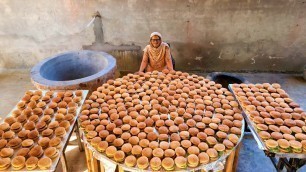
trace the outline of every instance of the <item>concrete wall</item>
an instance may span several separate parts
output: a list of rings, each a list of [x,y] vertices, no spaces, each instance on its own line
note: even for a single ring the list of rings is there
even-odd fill
[[[40,60],[52,55],[65,51],[85,49],[103,49],[103,43],[106,42],[110,45],[118,46],[123,44],[141,46],[138,51],[133,50],[129,53],[128,48],[122,52],[110,51],[119,61],[119,70],[132,71],[138,70],[138,66],[141,59],[141,50],[147,43],[149,34],[154,31],[162,32],[165,41],[171,44],[172,52],[179,70],[192,71],[272,71],[301,72],[306,61],[306,1],[302,0],[163,0],[46,0],[42,1],[30,0],[25,1],[13,0],[0,0],[0,68],[30,68]],[[97,10],[101,14],[103,27],[103,42],[98,28],[91,25],[86,28],[93,15]]]

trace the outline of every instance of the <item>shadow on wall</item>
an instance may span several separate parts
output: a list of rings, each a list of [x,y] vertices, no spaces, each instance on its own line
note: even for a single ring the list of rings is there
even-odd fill
[[[248,44],[239,42],[230,44],[226,44],[216,45],[207,43],[203,44],[174,42],[171,42],[171,49],[173,57],[175,58],[177,70],[189,71],[212,72],[218,71],[233,72],[260,72],[291,72],[295,73],[303,71],[303,66],[305,63],[305,59],[301,53],[297,52],[286,52],[289,51],[278,45],[272,45],[281,50],[277,53],[283,56],[273,55],[266,54],[271,50],[266,47],[263,49],[256,48],[258,47],[258,42]],[[265,45],[272,43],[268,41],[263,43]],[[286,64],[290,63],[290,65]]]
[[[261,50],[255,49],[249,50],[245,44],[231,44],[216,46],[218,45],[207,45],[191,43],[168,42],[171,44],[171,52],[176,64],[176,70],[195,72],[214,72],[218,71],[231,72],[282,72],[293,73],[302,72],[305,62],[299,53],[294,53],[290,56],[286,57],[278,57],[275,55],[267,55],[261,52],[266,52],[266,50]],[[139,68],[142,58],[143,53],[140,46],[132,45],[115,46],[106,43],[104,44],[95,44],[88,46],[83,46],[84,49],[88,50],[103,51],[107,52],[115,57],[117,61],[117,70],[123,75],[127,73],[136,72]],[[248,46],[253,47],[253,44]],[[285,64],[290,63],[290,66]],[[109,50],[108,47],[112,47]]]
[[[187,71],[194,72],[192,71],[201,72],[214,72],[218,71],[231,72],[251,72],[249,71],[258,72],[292,72],[296,73],[303,70],[303,66],[304,62],[303,58],[299,58],[301,54],[296,54],[295,56],[280,58],[268,55],[262,55],[261,51],[256,52],[255,50],[249,53],[246,47],[247,46],[238,44],[234,45],[221,45],[223,46],[197,44],[193,43],[187,43],[169,42],[171,45],[171,51],[176,63],[176,70]],[[142,58],[143,53],[140,46],[132,45],[115,46],[110,44],[95,44],[88,46],[83,46],[83,49],[87,50],[104,51],[114,56],[117,61],[117,70],[123,75],[127,73],[136,72],[139,68]],[[290,61],[291,65],[284,65]],[[291,66],[299,66],[294,68]],[[260,55],[253,55],[258,54]]]

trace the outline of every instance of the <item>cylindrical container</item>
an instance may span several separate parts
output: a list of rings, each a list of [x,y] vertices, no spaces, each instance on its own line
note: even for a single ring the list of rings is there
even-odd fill
[[[46,59],[40,62],[32,68],[31,73],[31,79],[33,83],[37,89],[52,90],[73,90],[77,89],[96,90],[98,86],[102,85],[104,83],[108,80],[114,78],[116,67],[116,59],[112,56],[106,53],[102,52],[84,50],[82,51],[76,51],[68,52],[56,55],[52,57]]]

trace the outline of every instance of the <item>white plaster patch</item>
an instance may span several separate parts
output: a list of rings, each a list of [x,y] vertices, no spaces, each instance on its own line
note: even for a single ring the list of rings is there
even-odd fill
[[[251,64],[255,64],[256,63],[255,58],[251,58],[252,62]]]
[[[203,57],[197,57],[194,59],[200,61]]]
[[[212,42],[210,42],[210,45],[214,45],[214,43]]]
[[[257,55],[256,55],[250,59],[252,60],[251,64],[255,64],[256,63],[255,58],[259,56]]]
[[[270,56],[269,55],[269,59],[281,59],[285,57],[280,57],[274,56],[276,57]]]
[[[255,64],[256,63],[255,58],[256,57],[258,57],[258,55],[255,55],[255,56],[251,58],[252,62],[251,64]]]
[[[221,59],[223,51],[221,50],[219,55],[218,58]]]

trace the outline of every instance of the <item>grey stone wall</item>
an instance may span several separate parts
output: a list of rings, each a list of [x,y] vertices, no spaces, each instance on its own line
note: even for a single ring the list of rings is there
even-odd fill
[[[301,72],[306,62],[306,2],[302,0],[271,0],[267,1],[259,0],[46,0],[42,1],[30,0],[25,1],[13,0],[1,0],[0,5],[0,68],[30,68],[39,61],[47,57],[61,52],[84,49],[105,50],[105,44],[113,47],[109,52],[117,58],[119,71],[137,71],[141,58],[141,50],[148,42],[149,34],[154,31],[161,32],[165,41],[171,44],[172,54],[176,61],[177,69],[187,71],[271,71],[284,72]],[[95,23],[86,28],[86,26],[91,20],[93,15],[97,10],[101,15],[102,26]],[[115,50],[121,45],[126,47]],[[102,27],[103,35],[98,31]]]

